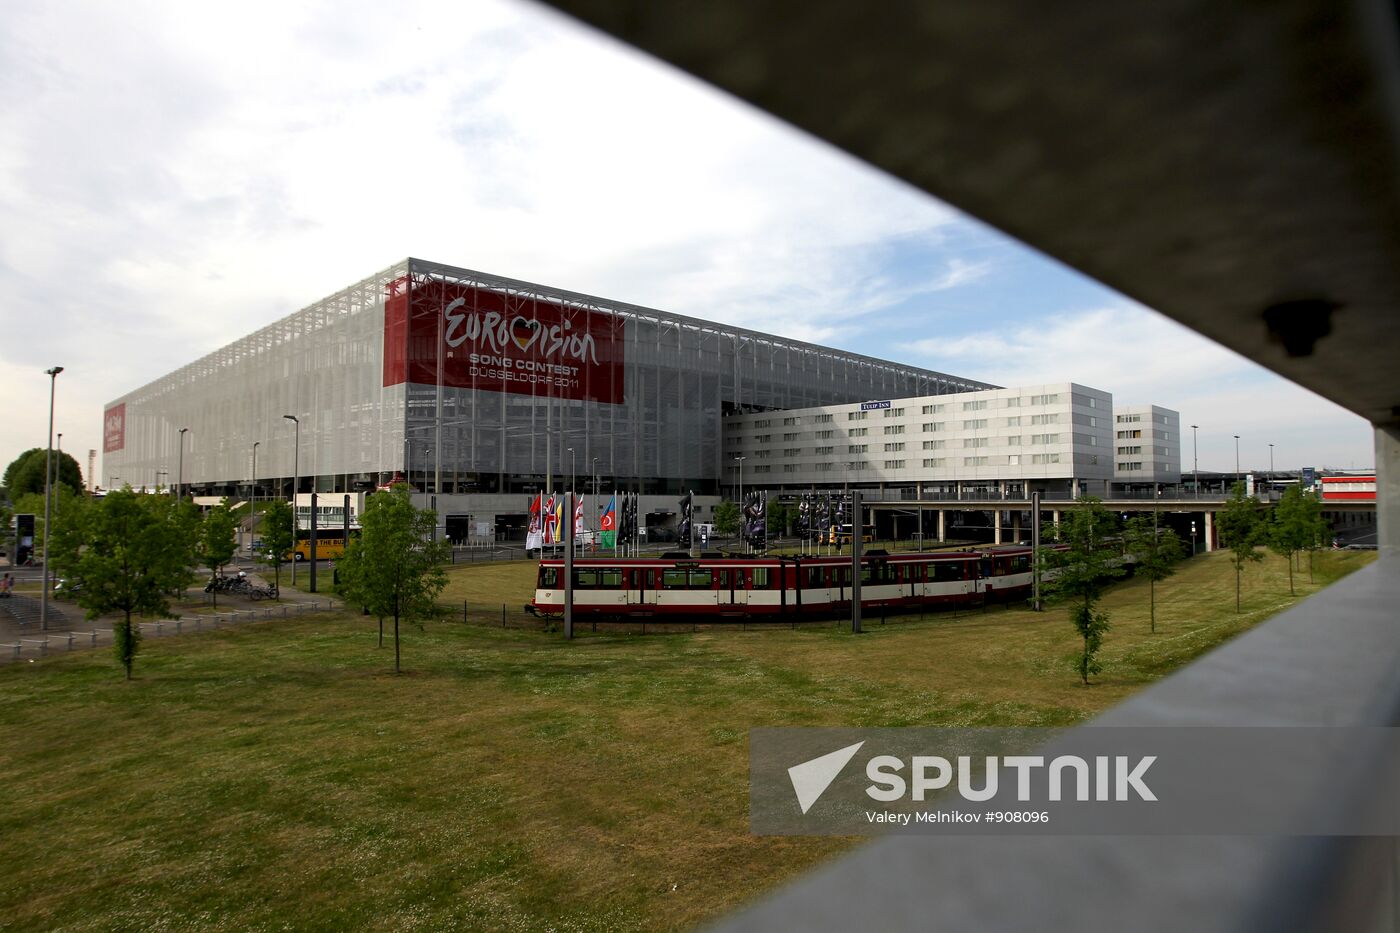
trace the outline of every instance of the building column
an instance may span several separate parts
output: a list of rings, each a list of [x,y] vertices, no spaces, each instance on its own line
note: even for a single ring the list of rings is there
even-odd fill
[[[1058,538],[1060,527],[1060,517],[1061,515],[1060,510],[1056,509],[1052,511],[1052,522],[1057,539]]]
[[[1021,536],[1021,512],[1018,510],[1011,513],[1012,525],[1012,536],[1014,541],[1019,543]]]
[[[1400,427],[1377,427],[1375,431],[1376,505],[1378,559],[1387,564],[1392,572],[1400,558]]]
[[[1214,512],[1207,509],[1204,513],[1204,539],[1205,545],[1204,549],[1207,554],[1215,549],[1214,532]]]
[[[939,508],[937,511],[937,539],[940,544],[946,542],[946,515],[947,513],[945,509]]]
[[[1001,509],[993,509],[994,523],[994,545],[1000,545],[1002,542],[1002,538]]]

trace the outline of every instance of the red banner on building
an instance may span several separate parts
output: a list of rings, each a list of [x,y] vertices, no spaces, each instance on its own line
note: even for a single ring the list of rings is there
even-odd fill
[[[605,312],[585,310],[539,299],[435,280],[410,286],[406,279],[393,284],[386,299],[383,385],[389,386],[407,382],[430,385],[441,384],[445,386],[613,403],[623,402],[624,326],[622,317]]]
[[[125,404],[123,403],[104,411],[104,452],[112,452],[122,450],[124,446],[125,420]]]

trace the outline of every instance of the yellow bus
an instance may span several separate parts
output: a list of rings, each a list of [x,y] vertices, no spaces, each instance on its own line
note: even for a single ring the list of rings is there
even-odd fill
[[[331,530],[318,530],[316,537],[316,556],[318,560],[339,559],[345,554],[346,542],[342,529]],[[308,531],[301,531],[298,535],[298,540],[291,553],[286,559],[298,562],[311,560],[311,543]],[[359,529],[352,529],[352,538]]]

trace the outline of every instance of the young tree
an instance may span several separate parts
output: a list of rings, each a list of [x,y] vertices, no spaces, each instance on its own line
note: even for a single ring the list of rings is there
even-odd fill
[[[1117,543],[1109,539],[1116,533],[1116,519],[1096,497],[1085,496],[1078,499],[1078,507],[1067,512],[1061,522],[1058,541],[1065,549],[1043,548],[1040,557],[1046,572],[1047,592],[1070,601],[1070,619],[1083,641],[1083,649],[1074,663],[1084,685],[1103,668],[1096,658],[1105,634],[1110,629],[1109,618],[1096,606],[1108,582],[1124,574]]]
[[[200,531],[200,559],[210,569],[212,574],[217,577],[223,566],[231,560],[237,548],[236,537],[236,523],[232,514],[225,504],[220,504],[209,511],[203,520]],[[215,605],[217,605],[217,590],[213,591]]]
[[[1244,482],[1236,482],[1224,510],[1217,514],[1216,523],[1221,543],[1232,552],[1232,561],[1236,575],[1236,604],[1237,612],[1241,611],[1241,575],[1245,563],[1262,561],[1263,555],[1256,550],[1265,527],[1262,523],[1258,500],[1246,495]]]
[[[1302,511],[1307,532],[1307,542],[1304,546],[1308,552],[1309,564],[1309,582],[1313,583],[1313,557],[1315,552],[1326,545],[1331,537],[1331,526],[1322,513],[1322,503],[1316,494],[1308,492],[1302,495]]]
[[[1156,516],[1138,515],[1127,521],[1124,530],[1124,541],[1127,555],[1136,561],[1137,575],[1146,577],[1149,582],[1150,631],[1155,634],[1155,583],[1175,573],[1175,565],[1186,555],[1180,538],[1172,529],[1160,527],[1156,521]]]
[[[430,510],[413,507],[407,486],[399,485],[390,490],[368,496],[361,517],[361,535],[351,542],[338,566],[340,574],[339,590],[348,602],[360,604],[379,616],[392,616],[394,623],[395,672],[400,673],[400,619],[415,621],[433,613],[436,599],[447,582],[442,566],[450,557],[450,543],[431,540],[436,515]]]
[[[1295,485],[1287,488],[1275,509],[1271,521],[1268,525],[1266,538],[1269,548],[1284,557],[1288,560],[1290,595],[1296,595],[1294,584],[1294,557],[1307,546],[1314,530],[1301,487]]]
[[[264,509],[258,529],[262,544],[258,559],[262,562],[274,568],[276,589],[280,594],[280,565],[296,543],[291,505],[285,500],[275,499]]]
[[[191,581],[197,543],[197,524],[192,518],[193,507],[175,502],[164,496],[139,495],[127,489],[114,492],[82,509],[73,524],[65,521],[56,538],[64,572],[83,581],[77,599],[89,619],[111,612],[123,612],[123,619],[114,625],[114,649],[129,681],[140,638],[139,628],[132,626],[132,612],[178,618],[170,609],[169,594],[185,587]]]
[[[714,512],[714,519],[716,534],[725,537],[731,537],[738,533],[740,518],[740,513],[738,505],[731,501],[725,500],[716,506]]]

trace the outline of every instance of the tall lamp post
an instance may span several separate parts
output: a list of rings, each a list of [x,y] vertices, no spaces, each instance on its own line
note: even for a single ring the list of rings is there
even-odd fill
[[[252,446],[252,469],[250,487],[250,497],[253,503],[255,512],[257,483],[257,453],[260,442],[254,442]]]
[[[1199,490],[1197,433],[1198,425],[1191,425],[1193,432],[1193,494],[1199,496]]]
[[[294,453],[294,477],[292,491],[292,504],[294,540],[293,544],[294,548],[292,566],[292,583],[295,587],[296,579],[296,569],[295,548],[298,537],[299,525],[297,517],[296,500],[299,483],[299,417],[287,413],[283,418],[292,421],[295,426]]]
[[[182,502],[184,495],[183,472],[183,458],[184,436],[190,429],[186,427],[179,428],[179,451],[177,471],[177,496]]]
[[[41,630],[47,631],[47,609],[50,585],[50,567],[48,559],[49,550],[52,490],[49,479],[53,457],[53,434],[54,408],[56,385],[56,376],[65,370],[61,365],[45,371],[51,378],[48,445],[46,452],[44,543],[43,556],[44,572],[41,605]]]
[[[1240,435],[1233,435],[1235,442],[1235,455],[1236,477],[1236,483],[1242,482],[1242,478],[1240,473],[1239,456],[1239,445]]]
[[[1275,445],[1273,443],[1269,443],[1268,445],[1270,453],[1270,473],[1274,473],[1274,449]],[[61,440],[61,434],[59,436]]]
[[[57,433],[56,454],[54,458],[53,473],[53,483],[56,488],[58,485],[61,472],[62,440],[62,432]],[[53,509],[56,520],[60,504],[60,496],[55,491]]]
[[[739,464],[738,469],[738,488],[737,497],[739,505],[742,511],[743,503],[743,479],[742,477],[743,463],[746,458],[743,456],[737,456],[733,458]]]
[[[595,517],[597,517],[597,521],[595,521],[595,532],[599,531],[602,504],[600,500],[599,479],[597,469],[598,457],[593,457],[590,466],[590,470],[592,477],[593,489],[593,493],[595,500]]]

